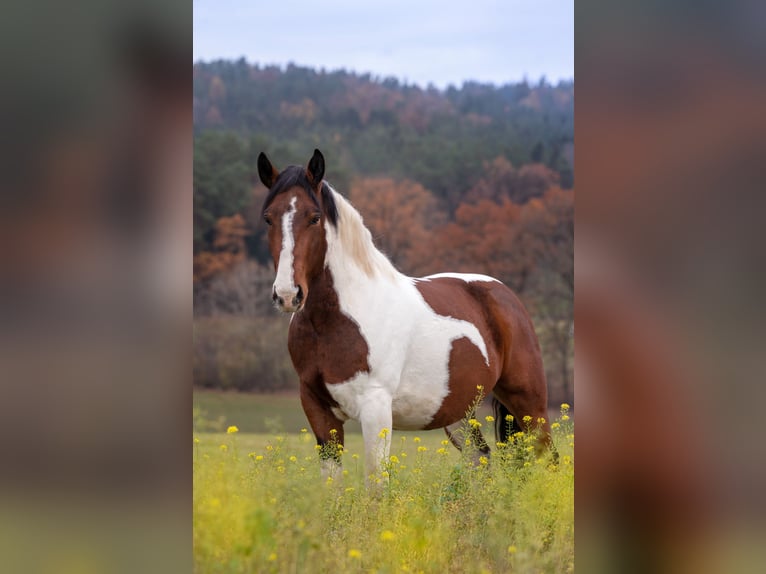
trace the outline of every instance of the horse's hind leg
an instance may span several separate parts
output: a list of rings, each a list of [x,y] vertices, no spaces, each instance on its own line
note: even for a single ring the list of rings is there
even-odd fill
[[[495,436],[498,443],[507,443],[514,434],[522,430],[518,420],[512,415],[510,411],[494,394],[492,397],[492,405],[494,418]]]
[[[552,448],[551,430],[547,412],[547,387],[540,357],[523,357],[519,352],[515,361],[510,362],[493,390],[493,405],[496,409],[496,427],[499,442],[505,442],[512,433],[520,430],[538,432],[537,453],[541,454],[547,448]],[[512,427],[508,428],[506,420],[506,414],[511,414],[513,418]],[[526,416],[532,417],[527,426],[524,420]],[[495,407],[494,400],[501,403]]]
[[[490,448],[485,439],[479,427],[471,425],[468,419],[463,419],[453,431],[448,426],[443,429],[453,446],[462,452],[466,446],[466,441],[471,441],[468,444],[472,461],[475,465],[479,465],[482,457],[490,457]]]

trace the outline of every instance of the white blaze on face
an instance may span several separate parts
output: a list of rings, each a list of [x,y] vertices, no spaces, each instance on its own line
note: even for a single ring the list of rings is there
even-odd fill
[[[293,197],[290,202],[290,207],[285,213],[282,218],[282,247],[279,258],[277,269],[277,275],[274,284],[274,290],[278,296],[282,297],[286,301],[290,301],[297,292],[297,288],[294,283],[294,272],[293,268],[294,258],[294,247],[293,224],[294,215],[296,211],[296,203],[297,197]]]

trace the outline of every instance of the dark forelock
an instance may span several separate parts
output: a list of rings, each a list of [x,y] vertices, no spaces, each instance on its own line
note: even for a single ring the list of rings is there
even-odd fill
[[[295,165],[291,165],[282,170],[270,190],[263,204],[262,213],[263,214],[277,195],[295,187],[299,187],[305,190],[315,205],[319,208],[320,204],[313,187],[306,174],[305,168]],[[323,211],[327,218],[333,226],[337,226],[338,214],[337,208],[331,191],[328,185],[323,181],[321,188]]]

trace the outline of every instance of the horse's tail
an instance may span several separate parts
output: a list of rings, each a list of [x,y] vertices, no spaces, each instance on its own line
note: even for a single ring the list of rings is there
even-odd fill
[[[512,414],[493,394],[492,399],[492,406],[494,418],[495,434],[497,442],[506,443],[513,433],[523,430],[514,416],[510,421],[506,418]]]

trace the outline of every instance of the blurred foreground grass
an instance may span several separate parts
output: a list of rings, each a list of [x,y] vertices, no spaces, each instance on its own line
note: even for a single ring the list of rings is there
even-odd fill
[[[347,435],[343,479],[329,482],[320,478],[318,457],[311,433],[196,433],[194,440],[194,557],[196,573],[272,572],[421,572],[425,573],[540,572],[559,573],[573,571],[574,552],[573,531],[573,425],[570,419],[555,425],[554,438],[561,458],[556,465],[548,457],[536,459],[530,445],[531,436],[519,436],[514,443],[493,449],[492,460],[473,463],[444,442],[442,432],[393,433],[388,485],[375,495],[364,486],[364,456],[361,435]],[[490,422],[481,420],[490,435]]]

